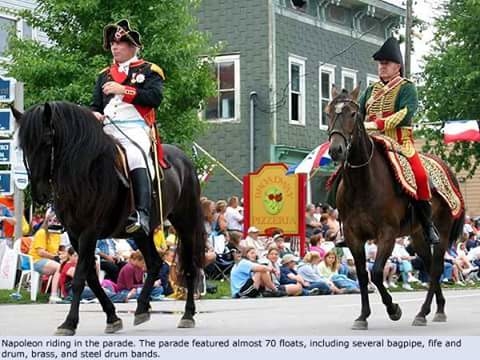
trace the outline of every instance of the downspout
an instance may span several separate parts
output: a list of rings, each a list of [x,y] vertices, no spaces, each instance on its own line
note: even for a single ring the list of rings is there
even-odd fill
[[[277,144],[277,119],[276,104],[277,100],[276,89],[276,28],[275,24],[276,10],[277,5],[275,0],[268,0],[268,49],[269,71],[269,106],[271,118],[271,134],[270,138],[271,140],[270,161],[276,161],[275,148]]]
[[[252,91],[249,96],[250,100],[250,135],[249,139],[250,143],[250,172],[254,172],[255,168],[255,139],[254,135],[255,125],[255,103],[257,95],[256,91]]]

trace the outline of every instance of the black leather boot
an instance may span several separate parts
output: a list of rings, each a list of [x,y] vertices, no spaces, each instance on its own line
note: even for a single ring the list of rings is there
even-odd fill
[[[131,181],[133,188],[135,207],[136,210],[128,217],[125,231],[130,234],[134,234],[148,236],[150,232],[150,220],[151,198],[150,180],[148,177],[148,173],[146,168],[137,168],[130,172]]]
[[[440,240],[437,229],[435,227],[432,220],[432,212],[431,205],[429,201],[418,201],[414,203],[418,218],[422,226],[424,231],[424,235],[427,242],[433,245],[439,244]]]

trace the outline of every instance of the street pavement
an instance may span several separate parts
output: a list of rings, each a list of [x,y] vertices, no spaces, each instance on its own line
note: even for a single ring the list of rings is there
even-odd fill
[[[136,303],[116,304],[119,316],[123,319],[124,328],[119,335],[148,336],[271,336],[280,335],[303,336],[359,336],[368,335],[417,336],[480,335],[480,290],[445,290],[447,323],[434,323],[429,321],[427,327],[414,327],[410,325],[424,300],[426,291],[394,293],[392,298],[402,307],[403,317],[397,323],[389,320],[378,293],[370,294],[372,314],[369,319],[369,328],[367,332],[350,330],[353,320],[358,316],[360,309],[360,296],[356,294],[286,298],[203,300],[197,301],[196,329],[178,329],[176,325],[183,312],[184,302],[168,300],[152,303],[153,309],[151,320],[139,326],[133,327],[133,315]],[[35,336],[52,335],[58,325],[62,323],[69,309],[69,304],[37,304],[33,305],[0,305],[0,335]],[[80,308],[80,322],[76,335],[94,336],[104,335],[105,317],[99,304],[82,304]],[[427,320],[432,319],[432,313]]]

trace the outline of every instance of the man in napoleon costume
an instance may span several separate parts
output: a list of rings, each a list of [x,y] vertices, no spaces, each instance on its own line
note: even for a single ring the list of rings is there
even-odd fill
[[[431,194],[429,187],[427,174],[418,154],[414,147],[413,130],[413,118],[418,106],[418,99],[416,87],[410,80],[403,78],[403,61],[398,41],[391,36],[373,56],[378,65],[378,73],[380,80],[369,86],[359,100],[360,110],[365,116],[365,129],[373,131],[379,131],[398,142],[401,146],[413,170],[417,186],[417,200],[414,204],[417,215],[424,230],[426,240],[432,244],[439,244],[439,237],[432,221],[432,211],[430,202]]]
[[[116,23],[105,26],[103,33],[103,46],[106,51],[111,51],[113,58],[113,64],[100,72],[94,89],[92,109],[97,119],[103,123],[105,133],[109,134],[119,141],[126,151],[136,210],[129,216],[125,232],[150,234],[149,221],[151,205],[151,180],[148,175],[153,174],[153,165],[150,155],[151,142],[150,129],[155,123],[155,109],[161,104],[164,77],[163,70],[158,66],[138,58],[138,51],[143,47],[141,41],[139,33],[131,28],[128,20],[122,20]],[[132,140],[139,145],[133,144]]]

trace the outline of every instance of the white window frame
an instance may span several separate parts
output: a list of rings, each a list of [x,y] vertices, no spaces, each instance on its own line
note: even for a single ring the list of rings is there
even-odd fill
[[[342,67],[341,72],[341,89],[345,89],[345,77],[348,77],[353,79],[354,81],[353,87],[354,89],[357,85],[358,84],[357,79],[357,75],[358,71],[356,70]]]
[[[234,62],[234,78],[235,86],[233,90],[235,94],[234,97],[235,106],[234,113],[234,118],[227,118],[207,119],[205,114],[206,108],[204,108],[203,113],[203,119],[208,122],[215,123],[223,123],[240,122],[240,54],[234,54],[232,55],[224,55],[218,56],[214,58],[214,65],[218,66],[219,63],[226,62]],[[219,81],[218,76],[216,80],[217,86],[217,99],[219,92]]]
[[[332,87],[335,83],[335,76],[336,66],[331,64],[321,64],[319,67],[319,128],[325,131],[328,127],[327,119],[323,119],[323,108],[322,104],[324,100],[332,101],[331,95],[331,91]],[[328,94],[322,94],[322,73],[328,73],[330,77],[330,84]]]
[[[10,14],[8,14],[0,12],[0,17],[5,19],[15,21],[16,27],[16,31],[18,36],[19,34],[20,38],[23,34],[23,28],[21,19]],[[0,55],[0,60],[5,61],[9,61],[10,59],[4,56]]]
[[[306,108],[306,95],[305,72],[305,68],[306,58],[296,55],[290,54],[288,60],[289,92],[288,90],[289,103],[288,112],[289,124],[305,126],[305,122],[306,116],[305,112]],[[297,65],[300,67],[299,76],[300,85],[299,83],[300,90],[299,93],[300,97],[299,104],[299,121],[291,119],[292,109],[292,100],[291,96],[292,92],[292,86],[291,65]]]
[[[373,74],[367,73],[366,80],[366,87],[367,87],[372,83],[379,81],[379,77],[377,75]]]

